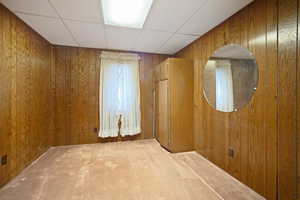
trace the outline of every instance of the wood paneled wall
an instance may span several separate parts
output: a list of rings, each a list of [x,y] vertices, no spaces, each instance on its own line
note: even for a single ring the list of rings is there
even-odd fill
[[[297,193],[296,184],[297,180],[296,171],[296,133],[300,131],[297,127],[297,109],[298,111],[298,126],[299,128],[300,101],[299,95],[297,107],[297,97],[300,93],[297,83],[297,71],[299,84],[300,75],[297,69],[297,32],[298,4],[297,0],[255,0],[255,1],[178,53],[178,57],[195,59],[195,88],[194,97],[195,123],[194,127],[195,133],[195,147],[198,152],[270,200],[276,200],[297,199]],[[250,103],[239,111],[231,113],[224,113],[214,110],[205,100],[202,90],[202,78],[204,66],[213,52],[224,45],[233,43],[239,44],[253,52],[259,65],[259,84],[256,92]],[[236,155],[232,158],[228,156],[228,148],[234,149]]]
[[[300,92],[297,88],[297,78],[297,61],[298,63],[297,54],[297,45],[298,37],[297,39],[298,19],[298,0],[287,0],[289,1],[279,0],[278,7],[278,74],[278,121],[278,199],[300,199],[299,192],[297,189],[297,150],[296,152],[297,144],[297,120],[297,108],[300,104],[297,104],[297,92]]]
[[[100,63],[100,58],[101,50],[93,49],[54,46],[55,64],[56,95],[55,112],[55,120],[56,124],[55,141],[55,145],[83,144],[90,143],[112,141],[117,139],[111,139],[103,140],[99,139],[94,129],[99,127],[98,110],[98,106]],[[141,101],[142,123],[142,133],[135,137],[129,137],[125,139],[145,139],[152,138],[153,132],[153,71],[155,66],[168,57],[163,55],[145,54],[140,53],[141,60],[140,65]]]
[[[298,28],[297,33],[298,31],[297,40],[298,38],[297,51],[297,128],[296,126],[297,132],[296,131],[297,137],[296,135],[297,139],[296,141],[297,143],[296,147],[297,149],[297,162],[296,160],[297,166],[297,194],[298,200],[300,200],[300,130],[299,132],[300,128],[300,28],[299,24],[300,14],[300,1],[298,0]]]
[[[100,61],[99,57],[102,50],[53,46],[35,32],[0,3],[0,130],[0,156],[8,155],[8,164],[0,167],[0,187],[16,176],[21,171],[51,146],[56,145],[82,144],[99,142],[116,141],[117,139],[100,140],[94,129],[99,128],[98,119],[98,98]],[[129,140],[152,138],[153,130],[153,71],[155,66],[168,57],[164,55],[159,55],[139,53],[142,59],[140,64],[142,124],[142,134],[134,137],[128,137],[122,140]]]
[[[0,3],[0,156],[8,155],[8,164],[0,167],[0,187],[2,186],[14,177],[23,169],[36,159],[52,145],[52,136],[54,132],[54,127],[52,101],[53,94],[51,89],[54,85],[51,79],[51,62],[52,58],[51,51],[51,45],[4,7]]]

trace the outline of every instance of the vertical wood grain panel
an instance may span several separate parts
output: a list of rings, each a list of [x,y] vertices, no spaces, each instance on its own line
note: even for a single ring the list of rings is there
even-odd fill
[[[248,119],[250,124],[248,127],[249,134],[248,141],[249,146],[248,151],[248,172],[247,183],[259,193],[265,196],[266,178],[266,133],[267,131],[265,125],[274,119],[267,115],[266,108],[267,110],[269,105],[266,104],[266,94],[268,93],[267,82],[266,53],[266,1],[262,0],[250,5],[249,8],[250,22],[248,31],[249,35],[249,48],[256,58],[257,63],[259,67],[259,84],[253,98],[249,105],[248,111],[249,111]]]
[[[0,60],[2,61],[4,56],[3,38],[4,31],[1,31],[0,36]],[[0,188],[4,183],[4,170],[1,166],[0,169]],[[0,27],[3,27],[4,11],[4,9],[0,9]],[[3,155],[4,150],[3,145],[0,145],[0,155]],[[5,139],[4,134],[0,134],[0,141],[4,141]],[[1,109],[3,107],[2,104],[2,93],[0,96],[0,105]],[[1,74],[1,70],[3,66],[3,62],[1,62],[0,63],[0,73],[2,77],[3,75]],[[3,117],[1,113],[0,114],[0,118],[2,119]],[[0,124],[2,128],[3,125],[0,120]],[[0,82],[1,84],[1,79]]]
[[[9,62],[10,62],[9,58],[11,49],[9,43],[10,45],[10,36],[11,36],[9,31],[6,31],[1,34],[2,38],[1,39],[2,49],[1,56],[0,79],[0,89],[1,87],[0,96],[0,107],[1,115],[0,113],[1,137],[0,135],[1,141],[5,141],[10,139],[10,111],[8,108],[10,108],[10,81],[11,77]],[[3,16],[0,17],[2,28],[5,29],[10,30],[10,20],[5,17],[6,13],[3,9],[1,13]],[[8,178],[7,174],[9,166],[2,166],[1,169],[2,176],[0,178],[0,185],[8,181]],[[9,144],[10,143],[6,142],[1,144],[0,151],[2,155],[8,152],[9,148]]]
[[[52,98],[49,96],[50,86],[50,73],[48,73],[50,69],[51,53],[51,45],[9,11],[0,3],[0,105],[0,124],[1,130],[0,139],[1,143],[0,148],[0,156],[8,155],[8,163],[4,166],[0,166],[0,187],[16,176],[22,170],[51,146],[49,126],[46,122],[53,123],[53,119],[49,116],[50,106],[45,108],[45,105],[51,105]]]
[[[277,162],[277,127],[277,101],[275,101],[278,95],[277,91],[278,85],[278,79],[277,81],[278,73],[278,62],[277,64],[278,54],[277,40],[278,34],[277,30],[278,18],[277,12],[278,10],[278,0],[267,0],[267,20],[267,33],[266,37],[267,41],[267,46],[266,44],[267,51],[266,66],[270,69],[266,71],[266,75],[267,83],[266,87],[269,92],[267,92],[273,96],[269,96],[267,93],[265,96],[267,108],[265,110],[270,118],[271,120],[267,124],[266,142],[266,197],[269,199],[276,199],[277,191],[277,166],[273,164]],[[267,184],[271,182],[273,184]]]
[[[69,132],[68,139],[71,143],[72,144],[78,144],[80,143],[79,138],[80,130],[80,125],[79,110],[80,108],[78,107],[79,103],[79,80],[80,78],[78,72],[78,59],[79,61],[78,49],[74,48],[70,49],[65,49],[65,51],[69,51],[71,52],[70,56],[70,61],[71,81],[71,86],[66,85],[63,87],[67,88],[70,87],[72,92],[71,93],[70,106],[71,114],[69,117],[71,130],[64,130],[67,132]],[[64,77],[69,76],[67,72]],[[64,132],[60,133],[64,136]]]
[[[242,115],[244,111],[240,111],[242,112],[233,113],[229,114],[229,119],[228,119],[230,124],[228,128],[229,130],[228,147],[234,150],[235,154],[234,158],[229,157],[228,160],[227,164],[226,169],[228,169],[233,176],[239,179],[241,178],[241,135],[240,135],[242,128],[241,114]],[[238,13],[231,17],[231,18],[228,22],[228,43],[238,44],[242,45],[241,39],[242,37],[241,33],[242,23],[242,14]]]
[[[50,50],[49,48],[50,54],[50,59],[49,57],[50,66],[50,80],[49,84],[50,90],[50,100],[51,98],[50,105],[50,122],[49,126],[50,136],[50,140],[49,145],[53,145],[54,143],[55,134],[56,130],[56,120],[55,116],[56,112],[55,95],[56,97],[56,87],[55,70],[56,70],[55,65],[55,56],[53,48],[53,46],[51,46]]]
[[[213,120],[212,121],[212,126],[214,126],[214,128],[212,136],[212,140],[213,140],[215,145],[211,154],[213,162],[219,166],[223,169],[226,169],[227,156],[227,147],[226,143],[228,142],[228,118],[229,114],[228,113],[218,112],[210,112],[210,114]],[[214,51],[215,50],[227,44],[226,37],[226,29],[227,23],[224,23],[214,29],[214,31],[210,41],[210,46],[213,47],[209,50],[208,55],[212,55]],[[212,107],[211,109],[210,107],[211,111],[213,111]]]
[[[98,83],[98,79],[97,68],[100,67],[100,59],[97,59],[98,51],[89,50],[89,58],[91,58],[89,61],[89,70],[88,74],[89,82],[89,97],[88,108],[89,112],[88,117],[89,117],[88,121],[89,125],[87,133],[89,142],[96,143],[97,141],[98,136],[95,134],[89,134],[90,132],[94,132],[94,129],[98,127],[98,110],[97,112],[98,106],[98,86],[97,88]]]
[[[71,52],[67,51],[64,51],[63,57],[61,58],[63,61],[63,65],[59,65],[62,66],[63,66],[63,74],[62,78],[64,79],[64,84],[63,88],[60,88],[64,91],[64,95],[62,98],[64,99],[63,102],[62,106],[65,108],[61,111],[65,113],[63,114],[64,118],[64,121],[60,122],[62,123],[61,125],[66,127],[63,130],[66,132],[61,132],[58,134],[64,133],[64,136],[61,136],[63,139],[65,143],[70,143],[70,137],[71,126],[70,122],[71,104],[71,96],[72,92],[71,85],[71,77],[66,75],[71,73],[71,61],[72,55],[71,57]],[[56,56],[60,56],[61,55],[54,54],[56,59]],[[54,115],[56,116],[56,112]]]
[[[17,118],[18,122],[17,123],[18,138],[17,148],[22,149],[24,153],[18,154],[18,158],[19,166],[27,166],[28,162],[27,160],[29,148],[27,135],[30,133],[31,122],[31,118],[30,114],[31,110],[30,104],[31,96],[30,92],[31,82],[30,80],[31,76],[30,56],[30,52],[29,47],[31,41],[26,38],[30,37],[29,31],[23,22],[18,21],[17,26],[17,33],[19,36],[17,39],[17,72],[17,96],[18,94],[17,103],[17,114],[18,112]],[[21,170],[21,168],[18,169]]]
[[[297,196],[298,198],[296,199],[300,200],[300,131],[299,133],[300,125],[300,38],[300,0],[298,0],[298,33],[297,37],[298,41],[297,46]]]
[[[39,52],[36,39],[33,37],[29,37],[31,38],[29,50],[30,52],[30,58],[32,55],[36,55],[37,59],[38,60],[31,60],[30,63],[30,69],[31,67],[30,76],[30,86],[29,91],[30,89],[29,95],[30,97],[29,102],[36,106],[29,111],[31,120],[30,132],[32,136],[32,138],[28,139],[28,144],[27,144],[29,149],[28,151],[28,155],[31,159],[35,159],[35,153],[38,152],[39,138],[37,138],[37,132],[38,132],[40,128],[39,123],[40,119],[39,103],[42,99],[43,98],[38,98],[39,96],[39,91],[38,91],[40,86],[39,83],[39,75],[40,67],[38,61],[40,56],[40,52]],[[33,84],[33,82],[35,82],[38,84]],[[30,162],[34,160],[29,160],[29,164]]]
[[[148,54],[141,54],[141,63],[140,61],[142,67],[140,67],[140,77],[141,97],[141,107],[142,121],[148,120],[147,121],[147,123],[143,123],[142,132],[142,138],[144,139],[148,138],[152,138],[153,130],[152,131],[153,125],[153,114],[154,110],[153,103],[153,91],[152,93],[153,87],[153,71],[154,69],[152,65],[152,59],[153,59],[152,55]]]
[[[82,144],[100,142],[117,141],[118,138],[100,139],[94,129],[99,127],[98,111],[99,101],[98,103],[99,91],[100,54],[102,50],[98,49],[93,49],[69,47],[55,46],[54,51],[56,63],[55,67],[56,85],[56,125],[57,127],[54,144],[57,145]],[[142,126],[142,134],[131,137],[127,137],[124,139],[146,139],[153,138],[153,90],[153,68],[168,56],[141,53],[140,70],[141,96]]]
[[[65,135],[66,136],[67,135],[66,130],[66,113],[65,109],[67,109],[65,101],[65,59],[66,53],[64,49],[58,49],[55,49],[55,91],[56,89],[55,96],[55,102],[56,102],[55,106],[56,110],[55,115],[56,128],[55,135],[55,143],[58,145],[62,145],[66,143]]]
[[[240,134],[241,155],[240,160],[241,158],[240,180],[245,183],[247,183],[248,179],[249,165],[249,161],[248,157],[249,153],[248,148],[249,150],[249,141],[248,143],[249,135],[242,132]],[[245,8],[244,8],[242,12],[240,12],[242,24],[241,25],[241,34],[240,32],[241,38],[241,43],[242,47],[247,48],[248,48],[249,44],[249,33],[250,15],[250,11],[249,6]],[[249,109],[245,108],[240,110],[240,116],[241,130],[246,130],[248,131],[250,124],[248,121],[249,115]]]
[[[279,0],[278,25],[278,76],[278,98],[278,153],[279,151],[278,160],[278,199],[296,199],[296,124],[296,77],[296,67],[297,37],[297,0]]]
[[[18,152],[16,147],[17,143],[17,105],[17,88],[16,86],[17,70],[17,23],[15,18],[13,15],[9,15],[9,16],[11,23],[11,50],[12,48],[11,55],[11,82],[10,80],[11,86],[11,117],[11,125],[10,130],[11,128],[10,149],[10,165],[9,178],[11,179],[17,175],[17,156]]]
[[[176,54],[176,56],[184,58],[194,58],[195,68],[195,88],[194,92],[195,98],[194,102],[195,122],[195,147],[198,152],[267,198],[272,200],[277,198],[277,172],[277,159],[280,157],[277,153],[277,133],[281,133],[283,138],[284,130],[292,133],[294,132],[283,128],[283,121],[281,131],[277,130],[277,114],[280,114],[277,110],[277,89],[289,78],[283,76],[281,82],[276,78],[280,72],[277,62],[278,48],[277,49],[278,42],[277,38],[278,32],[278,8],[277,0],[257,0],[252,3],[200,38]],[[231,113],[221,113],[216,111],[208,105],[203,95],[202,86],[202,75],[203,69],[210,55],[221,46],[231,43],[239,44],[244,47],[250,49],[256,57],[259,67],[259,85],[257,91],[249,104],[237,112]],[[232,158],[227,155],[228,148],[233,148],[236,155]],[[292,7],[295,9],[298,6],[290,5],[286,1],[282,1],[282,6],[287,8]],[[284,49],[284,45],[282,47],[282,55],[292,53],[291,48]],[[293,78],[283,84],[293,85],[287,87],[295,87],[295,79]],[[295,75],[295,71],[291,68],[286,67],[282,70]],[[291,32],[279,26],[282,31],[288,35]],[[291,13],[291,9],[281,9],[286,14]],[[291,93],[291,97],[296,94],[295,90],[288,88]],[[278,190],[278,192],[282,193],[282,199],[290,197]],[[289,57],[292,64],[295,60],[295,55]],[[293,46],[295,46],[295,36],[291,36]],[[290,118],[284,114],[280,116],[284,120]],[[286,94],[281,94],[281,99],[287,99]],[[289,102],[282,102],[281,107]],[[296,112],[289,108],[288,112]],[[281,144],[285,149],[287,144]],[[282,92],[287,88],[281,87]],[[279,186],[286,182],[279,182]],[[294,118],[289,120],[295,123]],[[286,172],[281,172],[283,177]],[[296,20],[291,20],[294,24]],[[286,38],[283,33],[282,37]]]

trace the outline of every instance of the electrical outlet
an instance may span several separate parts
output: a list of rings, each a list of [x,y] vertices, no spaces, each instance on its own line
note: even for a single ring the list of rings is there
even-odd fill
[[[229,150],[228,148],[228,154],[230,157],[234,157],[234,150],[230,148]]]
[[[7,155],[3,155],[5,156],[2,156],[1,161],[1,165],[6,165],[7,163]]]

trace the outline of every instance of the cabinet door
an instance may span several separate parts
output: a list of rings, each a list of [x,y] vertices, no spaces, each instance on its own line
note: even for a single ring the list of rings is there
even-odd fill
[[[160,69],[160,80],[167,80],[169,77],[169,63],[167,62],[165,62],[161,64]]]
[[[155,67],[154,72],[154,77],[155,83],[159,82],[160,80],[160,65],[159,65]]]
[[[160,144],[165,147],[168,148],[169,142],[169,113],[168,88],[168,81],[169,80],[159,81],[158,96],[158,136]]]
[[[155,123],[155,137],[159,142],[160,140],[158,130],[159,114],[159,82],[156,82],[155,85],[155,97],[154,102],[155,106],[154,115],[155,119],[154,117]]]

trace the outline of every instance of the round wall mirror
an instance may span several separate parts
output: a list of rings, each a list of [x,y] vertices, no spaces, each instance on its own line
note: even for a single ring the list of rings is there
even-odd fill
[[[217,50],[209,59],[205,67],[203,75],[203,85],[204,95],[208,103],[216,109],[216,110],[224,112],[230,112],[237,111],[247,104],[251,99],[257,87],[258,81],[258,67],[254,56],[249,50],[234,44],[232,45],[227,45]]]

